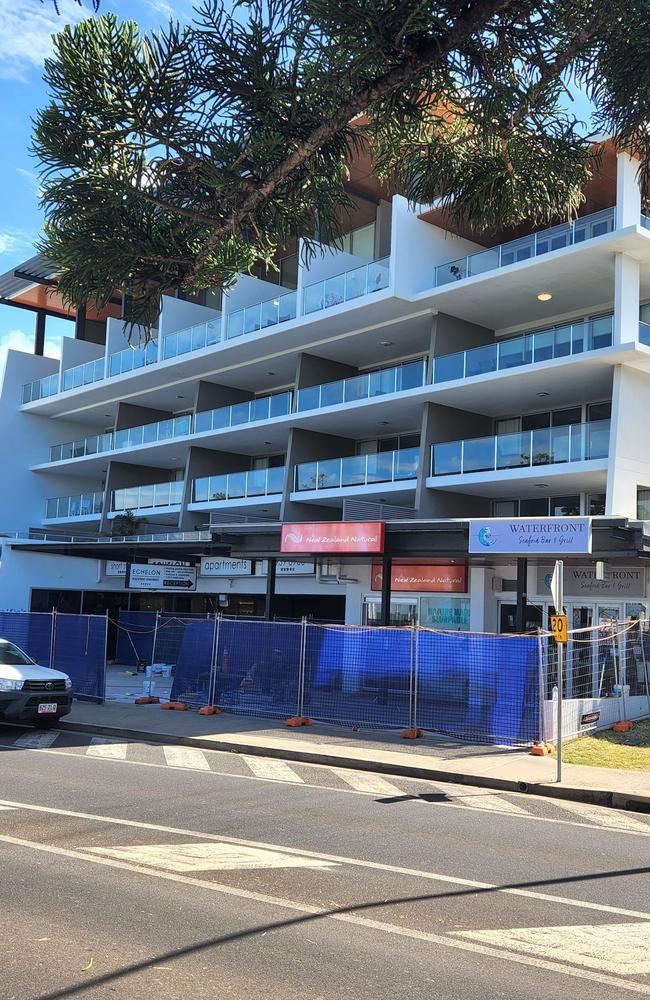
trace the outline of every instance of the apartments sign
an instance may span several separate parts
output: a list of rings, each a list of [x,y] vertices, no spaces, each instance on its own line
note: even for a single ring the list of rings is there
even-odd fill
[[[280,551],[286,553],[382,553],[384,548],[384,522],[334,522],[330,523],[307,523],[283,524]]]
[[[547,518],[499,518],[483,520],[470,520],[469,525],[469,552],[477,554],[502,553],[521,555],[538,554],[550,554],[560,556],[573,553],[590,553],[592,544],[591,535],[591,518],[549,517]]]

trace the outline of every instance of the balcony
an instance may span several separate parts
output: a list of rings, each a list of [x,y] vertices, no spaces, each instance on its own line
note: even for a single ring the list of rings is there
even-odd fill
[[[105,374],[105,359],[102,355],[102,357],[90,362],[85,363],[63,371],[62,378],[62,391],[67,391],[74,388],[78,388],[98,381],[103,379]]]
[[[71,519],[102,514],[103,496],[102,492],[91,492],[77,495],[47,499],[45,520],[62,519]]]
[[[297,312],[297,292],[289,291],[275,296],[260,303],[243,308],[233,312],[228,316],[227,327],[227,339],[231,339],[258,331],[296,318]]]
[[[22,405],[52,396],[58,393],[59,379],[59,372],[53,374],[31,382],[24,384],[22,388]]]
[[[282,493],[283,489],[285,473],[285,467],[273,467],[199,478],[193,481],[193,495],[194,503],[199,503],[267,496]]]
[[[167,335],[163,340],[163,361],[172,358],[216,345],[220,341],[221,331],[221,319],[219,318]]]
[[[135,510],[177,506],[182,503],[184,485],[183,481],[174,481],[115,490],[112,495],[111,510],[115,512],[123,512],[127,510]]]
[[[441,443],[432,445],[431,475],[435,477],[518,469],[607,458],[609,448],[610,420],[601,420],[521,432]]]
[[[615,208],[609,208],[599,212],[579,218],[570,223],[560,225],[495,247],[482,250],[465,257],[436,266],[434,276],[434,286],[439,287],[536,257],[608,234],[615,229]]]
[[[385,395],[423,386],[426,379],[426,363],[424,359],[419,360],[333,382],[318,385],[298,390],[297,397],[297,410],[302,411],[343,404]]]
[[[157,343],[154,341],[150,341],[143,347],[130,347],[109,356],[109,378],[122,374],[145,367],[157,361]]]
[[[207,411],[197,412],[194,419],[194,429],[195,433],[214,431],[244,425],[252,422],[285,416],[291,413],[292,401],[292,393],[287,391]]]
[[[389,266],[390,258],[386,257],[308,285],[303,290],[303,309],[306,314],[329,308],[386,288],[389,283]]]
[[[183,415],[152,423],[124,429],[115,432],[113,448],[117,450],[144,445],[154,444],[163,441],[191,434],[192,415]]]
[[[587,321],[564,325],[496,342],[461,352],[435,358],[433,383],[442,383],[555,359],[573,356],[611,346],[613,337],[613,314]]]
[[[49,462],[55,462],[94,455],[109,451],[113,449],[113,434],[109,432],[104,434],[96,435],[61,444],[49,446]]]
[[[647,346],[650,346],[650,324],[640,322],[639,327],[639,342]]]
[[[296,468],[295,492],[337,489],[346,487],[365,486],[378,483],[388,483],[416,479],[419,465],[419,447],[413,447],[394,451],[351,456],[343,458],[323,460],[299,464]]]

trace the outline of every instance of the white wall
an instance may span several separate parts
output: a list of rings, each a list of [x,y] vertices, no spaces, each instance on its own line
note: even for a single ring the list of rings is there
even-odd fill
[[[220,311],[196,303],[174,298],[167,296],[163,296],[162,310],[159,321],[159,335],[157,339],[161,340],[169,334],[222,317]]]
[[[56,369],[56,361],[9,350],[2,390],[0,394],[0,464],[3,470],[3,489],[0,493],[0,529],[8,531],[22,531],[42,524],[46,498],[75,494],[87,489],[99,489],[100,478],[76,477],[69,474],[35,474],[29,467],[49,461],[49,445],[72,440],[92,431],[79,424],[20,411],[19,404],[22,384],[40,375],[34,373],[35,366],[43,374]],[[33,361],[45,363],[34,366]]]
[[[64,371],[105,356],[105,346],[91,342],[83,341],[72,338],[63,338],[62,342],[61,361],[61,370]]]
[[[277,284],[246,274],[239,274],[235,286],[223,295],[226,312],[231,313],[242,308],[272,299],[291,290]]]
[[[299,260],[302,273],[302,288],[311,284],[367,264],[367,260],[336,249],[324,243],[316,244],[315,253],[307,267],[303,266],[302,246]]]
[[[637,486],[650,487],[650,450],[647,443],[647,423],[650,406],[650,375],[624,365],[617,365],[614,370],[609,462],[606,504],[606,514],[632,518],[637,517]]]
[[[140,343],[144,343],[145,333],[144,328],[140,327],[135,327],[132,332],[131,341],[129,342],[126,331],[127,329],[123,321],[115,318],[108,318],[106,326],[106,352],[107,356],[117,353],[130,347],[131,345],[135,347]],[[154,330],[154,338],[157,339],[157,334]]]
[[[484,249],[481,245],[456,236],[419,218],[417,214],[426,211],[426,207],[418,206],[412,211],[406,198],[396,195],[393,199],[391,254],[395,269],[393,278],[395,294],[406,297],[418,292],[434,289],[434,268],[439,264],[459,258]]]

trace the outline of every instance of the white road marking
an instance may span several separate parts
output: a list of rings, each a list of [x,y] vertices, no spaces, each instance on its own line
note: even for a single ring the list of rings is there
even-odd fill
[[[642,975],[650,973],[650,922],[634,923],[532,927],[506,929],[452,932],[456,936],[505,948],[563,961],[586,967],[620,975]]]
[[[86,751],[87,756],[121,760],[125,760],[127,755],[127,743],[117,740],[101,737],[93,737],[89,746]]]
[[[462,794],[452,794],[453,802],[461,804],[470,808],[484,811],[515,815],[531,815],[527,810],[508,800],[498,793],[493,793],[477,789],[472,792],[465,789]]]
[[[29,749],[41,749],[50,747],[55,742],[59,735],[59,731],[31,731],[25,733],[14,741],[14,746]]]
[[[187,885],[194,889],[199,888],[225,895],[291,910],[314,918],[329,919],[365,928],[415,940],[507,961],[613,987],[646,996],[650,996],[650,985],[608,975],[588,969],[572,968],[559,962],[516,953],[449,935],[435,934],[371,919],[352,913],[332,912],[314,906],[210,881],[203,880],[178,873],[156,871],[122,861],[95,856],[82,851],[41,844],[7,836],[0,836],[0,842],[76,860],[86,861]],[[275,926],[282,927],[287,921],[269,923],[269,930]]]
[[[390,795],[400,795],[404,794],[403,790],[398,788],[379,775],[372,772],[356,772],[358,771],[331,768],[332,772],[343,781],[356,790],[375,794]]]
[[[325,869],[340,866],[336,863],[307,856],[301,856],[269,850],[212,842],[211,843],[140,845],[134,847],[100,848],[88,848],[90,852],[122,860],[177,872],[220,870],[240,870],[282,868],[302,868]]]
[[[568,825],[578,828],[593,829],[595,824],[589,821],[565,820],[523,812],[519,814],[513,813],[511,815],[537,823]],[[224,772],[211,768],[209,772],[212,777],[237,780],[290,783],[282,779],[230,772]],[[351,788],[333,788],[319,784],[300,781],[304,788],[310,788],[323,792],[332,792],[337,794],[373,796],[377,793],[364,792]],[[619,825],[615,826],[596,824],[601,832],[609,832],[633,836],[650,836],[650,824],[637,829],[627,829]],[[30,752],[62,756],[70,758],[71,754],[69,750],[35,746],[19,747]],[[125,759],[118,763],[139,767],[146,767],[167,770],[169,764]],[[437,803],[438,807],[464,810],[475,810],[474,806],[459,803],[454,796],[450,801]],[[439,786],[445,793],[453,796],[452,787],[467,790],[471,787],[445,784]],[[321,769],[328,765],[304,764],[309,768]],[[0,747],[16,749],[15,743],[7,744],[0,743]],[[224,751],[210,750],[211,754],[222,756]],[[76,760],[86,760],[88,757],[80,756]],[[143,745],[154,745],[143,741]],[[191,767],[184,770],[196,770]],[[547,799],[538,799],[540,803]],[[409,781],[417,779],[404,779]],[[430,783],[433,790],[434,785]]]
[[[553,805],[565,810],[593,825],[614,829],[645,833],[650,835],[650,823],[634,817],[622,810],[617,810],[561,799],[553,798],[551,801]]]
[[[241,759],[245,762],[254,775],[258,777],[267,778],[286,782],[299,783],[304,783],[303,779],[287,764],[280,760],[242,755]]]
[[[246,840],[227,836],[124,819],[8,800],[0,800],[0,804],[27,811],[62,816],[129,828],[145,830],[211,841],[265,849],[278,850],[284,853],[305,856],[371,870],[393,873],[474,889],[483,889],[489,891],[549,902],[555,905],[562,905],[650,921],[650,911],[639,911],[552,894],[543,893],[531,889],[500,887],[495,884],[383,863],[313,851],[306,851],[281,845]]]
[[[179,746],[164,746],[163,748],[166,761],[169,766],[186,768],[196,770],[210,771],[210,766],[206,756],[202,751],[198,749]]]

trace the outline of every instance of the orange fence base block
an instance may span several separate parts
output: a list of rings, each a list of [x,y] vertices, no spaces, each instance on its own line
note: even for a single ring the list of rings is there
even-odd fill
[[[206,716],[220,714],[224,711],[221,707],[207,705],[202,707],[198,710],[198,714]]]
[[[614,724],[612,728],[614,732],[627,732],[633,728],[633,723],[630,721],[621,721]]]
[[[303,724],[302,721],[302,717],[298,716],[294,716],[286,720],[286,726],[290,728],[295,728],[299,727]]]
[[[170,702],[170,705],[173,710],[180,711],[188,711],[189,709],[188,704],[181,702]]]
[[[536,756],[544,756],[548,755],[554,751],[552,745],[544,743],[540,743],[535,745],[530,749],[529,754]]]
[[[160,708],[163,710],[173,710],[174,705],[170,702],[160,703]]]
[[[423,730],[419,728],[407,728],[402,731],[401,735],[403,739],[415,739],[422,738],[424,734]]]
[[[148,704],[159,704],[160,702],[159,697],[153,696],[143,696],[135,699],[134,703],[137,705]]]

